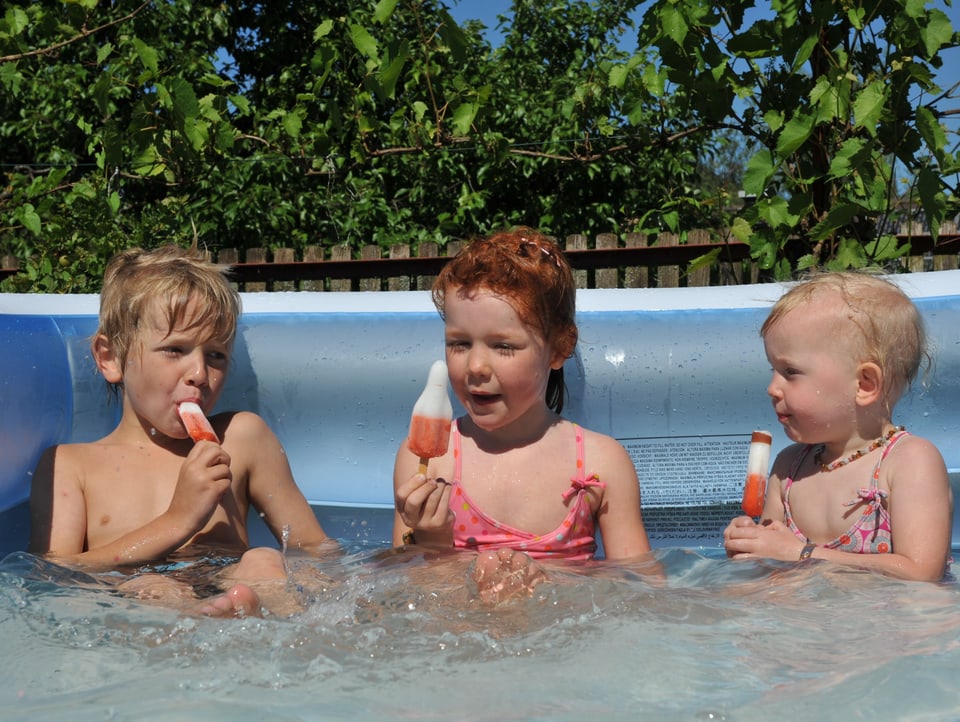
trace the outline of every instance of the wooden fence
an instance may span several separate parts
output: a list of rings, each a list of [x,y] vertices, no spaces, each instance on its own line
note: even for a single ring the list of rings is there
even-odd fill
[[[463,247],[463,242],[449,242],[442,255],[437,243],[423,243],[415,248],[405,245],[396,245],[386,250],[374,245],[362,246],[359,259],[353,259],[351,248],[344,245],[330,247],[328,256],[322,246],[308,246],[299,253],[291,248],[252,248],[245,251],[225,247],[215,254],[215,260],[231,267],[231,276],[241,291],[400,291],[429,289],[438,270]],[[560,241],[572,265],[578,288],[639,288],[749,284],[758,280],[757,265],[750,261],[749,245],[738,241],[710,241],[715,234],[707,230],[689,231],[683,244],[678,234],[660,233],[651,242],[645,234],[626,234],[622,241],[616,234],[600,234],[591,242],[586,235],[571,235]],[[900,260],[901,268],[912,272],[957,269],[960,250],[960,236],[953,225],[943,228],[936,244],[928,234],[903,232],[897,240],[911,244],[910,254]],[[0,280],[17,272],[16,258],[0,256]],[[695,260],[711,252],[717,252],[716,263],[695,265]]]

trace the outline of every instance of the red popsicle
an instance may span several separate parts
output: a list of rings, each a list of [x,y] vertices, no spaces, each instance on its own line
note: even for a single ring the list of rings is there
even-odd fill
[[[419,473],[426,474],[428,459],[445,455],[448,448],[453,411],[447,389],[448,374],[445,362],[436,360],[431,367],[425,389],[414,405],[407,442],[408,448],[419,457]]]
[[[742,500],[742,510],[751,517],[757,517],[762,514],[765,498],[772,438],[771,433],[764,431],[753,431],[748,457],[747,474]]]
[[[179,414],[190,437],[196,442],[203,440],[208,440],[219,444],[219,439],[199,405],[193,402],[181,402],[178,407]]]

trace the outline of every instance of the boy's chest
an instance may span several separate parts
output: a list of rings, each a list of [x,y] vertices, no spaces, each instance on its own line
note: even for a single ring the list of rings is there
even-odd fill
[[[84,491],[87,513],[87,543],[89,548],[100,546],[146,525],[164,514],[169,508],[176,492],[183,460],[179,457],[153,453],[127,452],[113,464],[100,466],[100,473],[85,480]],[[225,517],[225,512],[218,506],[204,528],[209,528]]]

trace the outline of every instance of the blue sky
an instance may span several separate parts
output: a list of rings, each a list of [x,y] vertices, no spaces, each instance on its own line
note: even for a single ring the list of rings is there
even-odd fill
[[[495,32],[498,15],[510,15],[511,0],[447,0],[453,17],[459,24],[471,18],[479,20],[485,24],[490,32]],[[938,77],[938,82],[945,91],[960,81],[960,48],[953,48],[943,53],[944,65]],[[955,31],[960,29],[960,0],[954,0],[955,4],[951,7],[940,0],[936,3],[949,17]],[[949,105],[943,104],[942,109],[960,108],[960,90],[955,94],[959,97]],[[960,130],[960,116],[949,121],[951,127]]]

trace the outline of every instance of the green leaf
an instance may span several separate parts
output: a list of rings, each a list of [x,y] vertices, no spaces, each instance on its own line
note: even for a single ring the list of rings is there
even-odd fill
[[[665,4],[660,7],[660,20],[663,31],[667,37],[671,38],[678,46],[683,47],[689,30],[689,26],[684,16],[678,9],[676,5],[669,4]]]
[[[878,123],[883,112],[886,99],[885,83],[881,81],[875,81],[870,83],[859,92],[853,104],[853,109],[855,120],[855,127],[864,128],[872,136],[876,136]]]
[[[144,67],[154,76],[159,75],[158,64],[158,55],[156,50],[139,38],[135,37],[132,42],[137,52],[139,58]]]
[[[825,218],[810,230],[810,237],[815,240],[822,240],[827,238],[837,230],[849,224],[862,209],[857,205],[850,203],[842,203],[832,207]]]
[[[478,111],[478,107],[474,104],[470,103],[462,103],[455,109],[452,121],[454,129],[454,133],[458,136],[468,136],[470,132],[472,124]]]
[[[333,21],[331,18],[327,18],[320,23],[313,31],[313,41],[316,42],[328,36],[333,28]]]
[[[941,10],[934,8],[930,10],[928,23],[920,28],[928,59],[934,57],[939,50],[953,43],[953,28],[949,19]],[[928,3],[924,2],[924,7]]]
[[[778,136],[777,145],[777,152],[782,157],[789,156],[797,150],[809,139],[814,127],[814,117],[804,114],[798,113],[787,122]]]
[[[16,216],[27,230],[35,235],[39,236],[42,228],[41,217],[37,214],[34,205],[28,203],[22,206]]]
[[[945,131],[931,111],[926,106],[921,106],[916,109],[916,115],[917,129],[921,136],[928,146],[936,152],[942,152],[946,146],[947,140]]]
[[[396,7],[398,0],[380,0],[376,5],[374,9],[373,16],[375,21],[380,24],[385,24],[391,17]]]
[[[751,158],[744,173],[743,184],[744,190],[747,194],[759,197],[763,196],[776,168],[773,162],[773,157],[769,150],[763,148]]]
[[[740,217],[734,219],[730,230],[733,236],[740,241],[747,242],[752,234],[752,227],[746,220]]]
[[[299,138],[302,125],[302,120],[298,114],[294,112],[288,112],[283,115],[282,122],[284,129],[289,136],[294,139]]]
[[[353,44],[358,51],[369,59],[379,61],[379,51],[377,42],[364,27],[352,23],[349,27],[350,37]]]
[[[98,48],[97,53],[97,64],[102,65],[112,52],[114,47],[112,43],[108,42]]]
[[[847,139],[843,142],[831,161],[828,177],[833,178],[844,178],[851,174],[870,158],[868,142],[862,138],[854,137]]]

